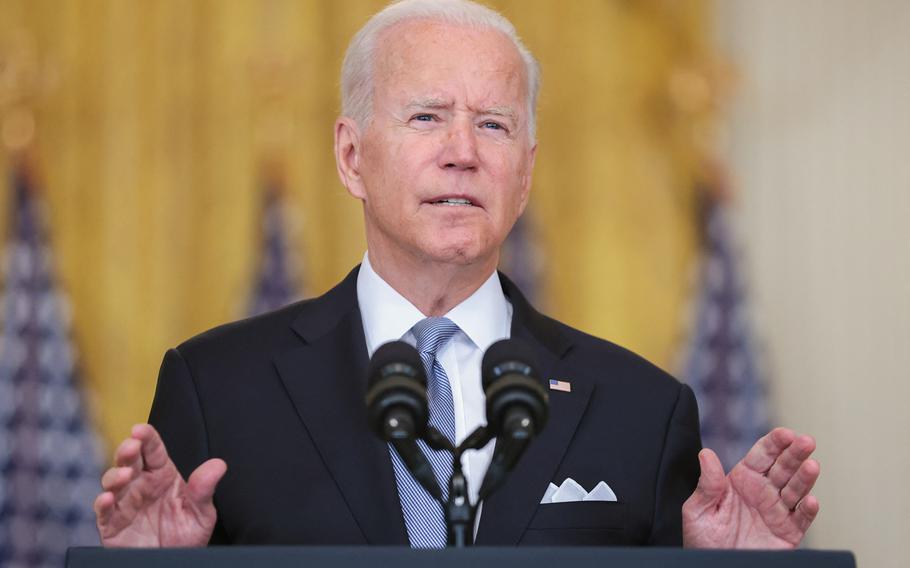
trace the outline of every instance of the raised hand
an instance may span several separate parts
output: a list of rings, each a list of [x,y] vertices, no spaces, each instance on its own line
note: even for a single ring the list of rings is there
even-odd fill
[[[717,455],[709,449],[702,450],[699,456],[701,475],[696,490],[682,506],[684,546],[700,548],[750,548],[779,549],[794,548],[799,544],[819,510],[818,500],[809,493],[818,478],[820,470],[818,462],[809,457],[815,448],[815,440],[809,436],[798,436],[789,429],[777,428],[759,440],[726,477]]]
[[[185,482],[168,455],[164,444],[156,430],[147,424],[133,426],[130,436],[118,448],[114,457],[115,465],[103,474],[101,482],[104,491],[96,498],[94,505],[102,545],[112,547],[173,547],[206,546],[213,531],[216,520],[216,511],[212,501],[215,487],[228,468],[223,460],[211,459],[200,465]]]

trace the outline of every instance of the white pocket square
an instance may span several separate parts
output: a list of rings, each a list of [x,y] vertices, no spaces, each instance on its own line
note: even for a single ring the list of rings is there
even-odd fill
[[[586,491],[581,485],[571,478],[567,478],[559,487],[552,483],[549,484],[540,503],[543,504],[584,501],[617,501],[617,497],[613,491],[604,481],[600,481],[590,492]]]

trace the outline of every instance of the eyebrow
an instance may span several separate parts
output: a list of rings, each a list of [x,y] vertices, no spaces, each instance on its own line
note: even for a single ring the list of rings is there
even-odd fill
[[[484,110],[480,114],[497,116],[509,119],[517,122],[517,115],[511,107],[503,106],[496,106]]]
[[[416,99],[409,102],[405,107],[409,109],[414,108],[444,109],[452,107],[452,102],[437,98],[423,98],[421,99]]]
[[[450,109],[454,104],[450,101],[438,98],[423,98],[410,101],[406,106],[407,109]],[[496,106],[480,110],[478,114],[496,116],[506,118],[517,122],[517,115],[511,107],[507,106]]]

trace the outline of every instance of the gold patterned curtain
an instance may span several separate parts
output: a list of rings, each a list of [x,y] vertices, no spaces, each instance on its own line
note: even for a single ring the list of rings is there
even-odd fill
[[[293,241],[309,294],[325,291],[359,261],[365,247],[360,208],[337,181],[331,147],[341,60],[347,41],[368,16],[385,4],[380,0],[148,0],[3,0],[0,5],[0,120],[27,114],[36,120],[30,150],[42,181],[59,277],[71,300],[77,341],[97,423],[110,445],[125,436],[131,423],[145,421],[163,351],[198,331],[243,316],[255,266],[261,188],[266,175],[281,176],[294,222]],[[710,104],[710,52],[705,1],[637,0],[497,0],[489,3],[509,16],[544,68],[539,123],[540,144],[530,214],[545,260],[542,303],[549,313],[587,331],[623,343],[669,369],[678,342],[694,244],[692,196]],[[0,152],[0,171],[7,179],[14,151],[7,145]],[[0,229],[6,225],[7,190],[0,201]]]

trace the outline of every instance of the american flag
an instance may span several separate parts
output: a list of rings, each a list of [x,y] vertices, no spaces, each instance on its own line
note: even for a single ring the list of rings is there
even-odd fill
[[[288,237],[282,195],[277,184],[268,184],[263,194],[260,249],[259,254],[259,264],[249,308],[250,315],[256,315],[277,309],[299,299],[298,285],[293,268],[295,266]]]
[[[100,444],[89,423],[77,376],[75,351],[70,336],[69,310],[66,299],[55,283],[51,255],[34,187],[25,168],[21,166],[14,171],[12,183],[14,193],[10,231],[3,255],[2,330],[0,334],[0,567],[62,566],[66,547],[76,545],[98,545],[99,539],[95,525],[92,503],[99,490],[101,458]]]
[[[766,387],[758,365],[747,312],[747,305],[742,278],[737,268],[737,261],[725,207],[717,198],[706,196],[702,216],[703,244],[694,327],[688,350],[684,373],[686,382],[693,388],[699,404],[703,445],[716,451],[727,470],[742,459],[757,439],[767,433],[769,426]]]

